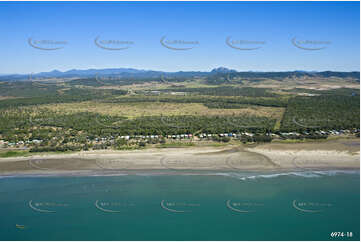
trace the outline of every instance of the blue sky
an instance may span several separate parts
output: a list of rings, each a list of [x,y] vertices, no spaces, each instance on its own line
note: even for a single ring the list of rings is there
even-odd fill
[[[135,2],[131,3],[123,2],[53,2],[19,3],[0,2],[0,25],[1,29],[0,48],[0,73],[26,73],[59,70],[99,68],[115,68],[122,67],[168,71],[191,70],[207,71],[219,66],[223,66],[241,71],[265,71],[312,70],[359,71],[360,61],[360,9],[359,2],[204,2]],[[131,42],[127,50],[108,50],[99,47],[93,42],[98,35],[104,46],[110,41],[126,41]],[[174,50],[161,45],[160,40],[163,36],[170,44],[175,40],[197,43],[190,46],[194,48],[187,50]],[[252,50],[241,50],[232,48],[225,43],[228,36],[235,46],[240,40],[244,43],[238,47],[258,47]],[[28,42],[30,37],[39,47],[59,46],[64,47],[57,50],[45,50],[32,47]],[[62,42],[58,45],[38,43],[44,40]],[[301,45],[307,49],[297,48],[291,40]],[[118,43],[106,45],[119,47],[124,46]],[[307,47],[324,49],[308,51]]]

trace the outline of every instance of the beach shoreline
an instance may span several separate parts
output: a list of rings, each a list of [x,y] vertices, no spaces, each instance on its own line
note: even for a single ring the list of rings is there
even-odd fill
[[[0,158],[0,176],[29,175],[87,175],[109,175],[113,173],[126,174],[133,174],[141,172],[164,173],[175,174],[183,172],[220,172],[249,171],[276,172],[322,170],[360,170],[360,158],[359,139],[347,139],[315,143],[274,143],[260,144],[253,147],[241,145],[231,145],[223,147],[203,147],[148,149],[129,151],[122,151],[106,150],[79,152],[70,154],[49,154],[24,157]]]

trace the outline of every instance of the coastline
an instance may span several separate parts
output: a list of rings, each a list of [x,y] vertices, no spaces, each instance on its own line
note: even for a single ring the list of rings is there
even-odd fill
[[[56,154],[36,155],[29,157],[0,158],[0,176],[59,175],[69,176],[86,175],[112,175],[133,174],[141,172],[148,172],[165,174],[173,174],[195,172],[240,172],[255,171],[262,172],[326,170],[360,170],[360,158],[359,139],[345,139],[345,140],[305,143],[275,143],[259,144],[254,147],[239,145],[231,145],[223,147],[209,147],[167,148],[158,149],[154,148],[142,150],[124,151],[105,150],[81,152],[70,154]]]

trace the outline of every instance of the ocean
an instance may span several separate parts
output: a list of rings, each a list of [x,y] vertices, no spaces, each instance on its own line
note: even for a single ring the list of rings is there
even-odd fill
[[[132,174],[114,174],[106,176],[98,175],[88,176],[0,177],[0,240],[360,240],[360,173],[356,171],[307,171],[275,173],[247,172],[222,172],[180,173],[175,170],[167,173],[143,172]]]

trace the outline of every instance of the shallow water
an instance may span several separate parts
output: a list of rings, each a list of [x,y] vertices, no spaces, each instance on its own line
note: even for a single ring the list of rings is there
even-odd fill
[[[4,177],[0,179],[0,240],[7,240],[327,240],[331,239],[331,232],[345,232],[336,240],[359,240],[360,216],[360,176],[358,171],[299,171],[295,172],[262,173],[248,172],[219,172],[185,173],[177,175],[177,171],[164,174],[146,172],[129,175],[111,174],[109,176],[67,177]]]

